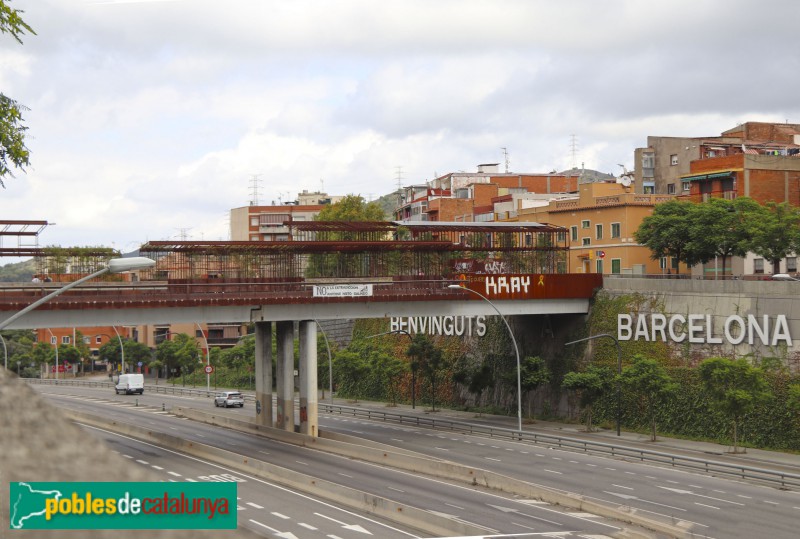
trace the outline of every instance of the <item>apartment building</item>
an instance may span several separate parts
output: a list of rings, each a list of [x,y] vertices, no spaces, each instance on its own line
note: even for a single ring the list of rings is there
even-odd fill
[[[721,193],[723,176],[691,180],[691,176],[699,172],[743,172],[738,177],[728,176],[730,180],[738,180],[742,183],[748,175],[748,188],[741,187],[743,192],[752,190],[754,199],[762,195],[771,197],[775,194],[764,193],[758,194],[759,173],[754,173],[751,186],[749,174],[743,160],[745,155],[792,158],[800,153],[800,124],[747,122],[723,132],[720,136],[700,137],[673,137],[651,136],[647,137],[647,147],[634,149],[634,175],[637,192],[679,195],[690,195],[693,181],[718,180],[714,188]],[[766,160],[750,163],[756,165],[770,165],[762,170],[772,171],[766,177],[777,176],[776,172],[785,171],[793,173],[796,169],[791,160]],[[702,193],[709,194],[709,185],[702,187]],[[718,160],[700,165],[697,161]],[[728,162],[721,158],[737,157]],[[725,191],[734,191],[731,185]]]
[[[638,275],[687,273],[689,269],[672,259],[653,260],[649,249],[637,243],[633,235],[645,217],[651,215],[656,204],[672,200],[673,196],[636,193],[633,186],[614,182],[596,182],[580,184],[578,194],[571,197],[553,200],[546,204],[519,210],[512,221],[527,222],[539,222],[564,227],[569,237],[569,271],[577,273],[628,274]]]
[[[289,239],[289,227],[284,223],[300,221],[312,221],[325,205],[336,203],[344,197],[340,196],[331,196],[326,193],[317,192],[311,193],[303,190],[295,201],[278,205],[250,205],[230,210],[230,236],[232,241],[284,241]]]

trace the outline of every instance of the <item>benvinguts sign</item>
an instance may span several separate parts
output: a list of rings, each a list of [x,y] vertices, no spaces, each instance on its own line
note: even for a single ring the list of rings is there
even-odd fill
[[[695,344],[721,344],[725,342],[734,345],[745,343],[752,345],[760,343],[764,345],[775,346],[782,344],[792,347],[792,340],[785,315],[770,316],[766,315],[759,317],[752,315],[743,316],[731,315],[725,319],[720,332],[714,328],[712,314],[667,315],[656,313],[634,316],[630,314],[618,314],[618,340],[672,341],[678,343],[686,341]]]

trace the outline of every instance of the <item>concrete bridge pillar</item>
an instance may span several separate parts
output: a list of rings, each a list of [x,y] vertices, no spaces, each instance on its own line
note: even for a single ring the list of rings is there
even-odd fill
[[[272,322],[255,322],[255,370],[256,392],[256,425],[268,427],[273,427],[272,384],[273,377],[272,366]]]
[[[318,400],[317,377],[317,331],[316,322],[312,320],[306,320],[299,323],[299,352],[300,356],[299,367],[299,381],[300,433],[316,437],[318,433]]]
[[[289,321],[276,322],[277,352],[276,364],[277,398],[277,405],[276,428],[294,432],[294,321]]]

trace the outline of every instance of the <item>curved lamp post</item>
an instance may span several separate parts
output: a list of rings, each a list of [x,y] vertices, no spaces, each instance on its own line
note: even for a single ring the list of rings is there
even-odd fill
[[[75,281],[71,282],[34,302],[8,318],[0,322],[0,330],[3,330],[24,315],[65,292],[83,283],[106,273],[120,273],[134,270],[151,268],[155,265],[155,261],[145,257],[132,257],[128,258],[117,258],[109,260],[108,266],[100,270]]]
[[[622,371],[621,354],[621,347],[617,338],[610,334],[599,334],[565,343],[565,346],[600,338],[609,338],[613,340],[617,349],[618,371],[618,375],[621,375]],[[616,432],[618,437],[621,435],[621,383],[618,376],[617,387]]]
[[[446,287],[450,289],[458,289],[470,292],[476,295],[487,302],[497,313],[503,321],[511,337],[515,349],[517,370],[517,407],[518,429],[522,433],[522,407],[521,376],[521,365],[518,345],[512,330],[504,315],[500,311],[493,302],[483,295],[476,291],[456,284],[453,284]]]
[[[50,328],[46,328],[49,333],[50,333],[51,337],[54,342],[55,358],[55,379],[57,383],[59,376],[59,363],[58,344],[57,339]]]
[[[126,373],[125,367],[124,348],[123,342],[121,338],[120,334],[116,328],[117,327],[113,325],[111,326],[115,333],[118,339],[120,345],[121,359],[121,373],[124,374]]]
[[[75,281],[71,282],[60,288],[41,298],[4,320],[0,322],[0,330],[4,329],[21,317],[45,303],[67,291],[83,283],[106,273],[118,273],[141,269],[151,268],[155,265],[155,261],[145,257],[131,257],[127,258],[117,258],[109,260],[108,265],[104,268]],[[56,368],[56,380],[58,377],[58,365]]]
[[[7,370],[8,355],[6,343],[1,334],[0,337],[0,343],[1,341],[3,346],[4,352],[4,358],[5,356],[4,363],[4,368]]]
[[[210,367],[210,350],[207,338],[202,328],[198,322],[194,322],[200,332],[203,339],[206,347],[207,365],[206,367]],[[210,373],[207,368],[206,372],[207,380],[207,396],[210,396]]]
[[[326,346],[329,362],[329,396],[330,404],[333,404],[333,391],[332,368],[332,360],[331,351],[326,333],[323,329],[318,320],[314,319],[316,325],[321,332],[323,336]]]

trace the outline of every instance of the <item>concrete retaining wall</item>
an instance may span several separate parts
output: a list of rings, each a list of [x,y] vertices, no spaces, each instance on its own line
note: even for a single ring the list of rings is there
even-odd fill
[[[688,347],[690,355],[698,357],[709,357],[720,355],[741,357],[750,354],[756,357],[772,356],[783,357],[790,363],[800,361],[800,282],[684,279],[606,278],[602,292],[613,296],[639,294],[649,300],[638,307],[642,313],[660,312],[668,316],[694,314],[709,315],[712,321],[713,333],[718,336],[723,335],[725,320],[733,314],[746,318],[751,314],[760,320],[765,314],[774,320],[777,315],[786,315],[793,346],[763,346],[758,338],[752,347],[746,340],[742,343],[734,345],[724,341],[720,344],[681,344],[676,346]]]

